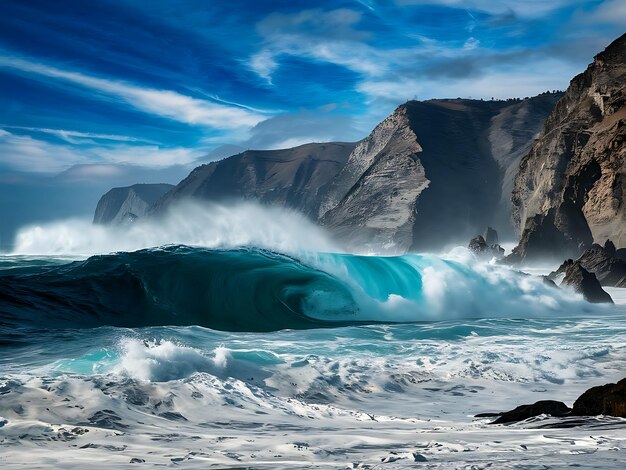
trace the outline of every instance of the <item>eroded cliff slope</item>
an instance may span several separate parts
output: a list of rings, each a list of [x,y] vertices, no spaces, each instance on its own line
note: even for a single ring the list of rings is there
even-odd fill
[[[540,136],[527,156],[522,159],[515,181],[513,193],[513,220],[522,232],[520,244],[515,251],[512,261],[530,261],[550,254],[555,258],[574,257],[594,242],[603,243],[609,238],[619,247],[626,247],[626,195],[624,191],[626,174],[626,35],[623,35],[599,54],[583,73],[575,77],[563,97],[550,115]]]

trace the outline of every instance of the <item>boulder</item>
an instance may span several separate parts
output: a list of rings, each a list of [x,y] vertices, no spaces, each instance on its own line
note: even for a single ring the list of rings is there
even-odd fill
[[[572,410],[563,403],[563,402],[551,400],[542,400],[533,404],[521,405],[514,409],[500,414],[499,417],[491,424],[503,424],[521,421],[544,414],[559,417],[567,416],[570,412]]]
[[[581,416],[588,416],[605,415],[626,418],[626,377],[618,382],[592,388],[583,393],[574,403],[572,411],[572,415]]]

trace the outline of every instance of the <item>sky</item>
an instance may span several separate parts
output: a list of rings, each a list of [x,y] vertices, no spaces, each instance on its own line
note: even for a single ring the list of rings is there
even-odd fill
[[[294,0],[124,0],[91,1],[1,0],[0,5],[0,199],[0,221],[33,209],[33,200],[20,206],[6,196],[18,186],[25,193],[42,193],[36,201],[44,213],[53,216],[62,202],[50,207],[51,188],[64,194],[86,194],[83,211],[104,188],[134,182],[177,181],[196,165],[247,148],[267,149],[289,147],[312,141],[354,141],[365,137],[379,121],[408,99],[467,97],[487,99],[532,96],[546,90],[565,89],[570,79],[585,68],[595,54],[624,32],[626,21],[626,0],[375,0],[314,2]]]

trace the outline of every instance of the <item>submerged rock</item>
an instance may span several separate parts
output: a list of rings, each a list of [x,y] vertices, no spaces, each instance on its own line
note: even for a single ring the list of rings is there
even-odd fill
[[[626,418],[626,377],[618,382],[592,388],[583,393],[574,403],[572,411],[572,415],[581,416],[607,415],[612,416]]]

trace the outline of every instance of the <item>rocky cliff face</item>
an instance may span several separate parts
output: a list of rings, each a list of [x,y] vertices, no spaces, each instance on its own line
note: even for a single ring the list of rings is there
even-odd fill
[[[564,97],[559,101],[547,120],[544,129],[528,154],[522,160],[515,180],[513,194],[513,220],[522,233],[521,242],[515,253],[515,261],[533,260],[532,251],[541,252],[551,248],[537,246],[549,233],[551,239],[558,239],[560,245],[551,247],[564,252],[560,256],[574,256],[594,242],[603,243],[609,238],[619,247],[626,247],[626,144],[626,35],[623,35],[600,53],[584,72],[573,79]]]
[[[403,105],[376,127],[368,137],[357,143],[308,144],[291,149],[268,151],[249,151],[199,167],[157,203],[152,210],[158,212],[174,202],[187,197],[210,200],[256,199],[264,203],[289,207],[300,211],[329,229],[346,248],[361,251],[405,252],[411,250],[434,250],[457,244],[462,244],[489,225],[495,226],[505,237],[513,233],[510,217],[510,192],[516,168],[522,155],[528,152],[533,139],[539,132],[551,108],[561,95],[551,93],[528,99],[503,101],[453,100],[410,101]]]
[[[144,216],[150,207],[170,190],[175,186],[168,184],[137,184],[127,187],[113,188],[100,198],[96,208],[93,222],[97,224],[120,224],[132,222],[139,217]]]
[[[496,225],[505,234],[510,233],[510,192],[514,171],[521,157],[529,148],[559,94],[547,94],[522,101],[434,100],[423,102],[412,101],[401,106],[354,149],[344,167],[331,184],[320,206],[321,223],[329,229],[350,248],[354,249],[398,252],[431,250],[462,243],[489,225]]]
[[[200,166],[195,169],[153,208],[157,212],[176,201],[186,198],[226,201],[240,199],[255,199],[264,203],[293,208],[317,220],[322,197],[328,184],[340,171],[356,144],[352,143],[328,143],[316,144],[312,143],[289,149],[260,151],[250,150],[219,161]]]

